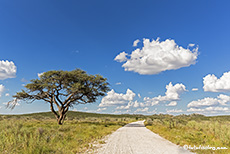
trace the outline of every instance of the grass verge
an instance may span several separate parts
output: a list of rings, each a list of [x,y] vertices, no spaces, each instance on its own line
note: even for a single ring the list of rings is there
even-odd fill
[[[61,126],[57,124],[56,120],[51,117],[50,118],[50,114],[47,115],[43,113],[42,114],[38,114],[15,116],[0,116],[0,149],[1,153],[6,154],[16,154],[20,153],[27,154],[67,154],[65,153],[72,154],[81,153],[92,146],[90,143],[94,142],[95,140],[100,141],[101,138],[107,135],[128,123],[135,120],[135,118],[127,117],[108,117],[102,115],[98,116],[69,116],[69,119]],[[75,114],[74,112],[69,114]]]
[[[225,154],[230,153],[230,120],[229,116],[209,117],[193,114],[195,115],[182,115],[178,116],[162,115],[157,115],[149,116],[145,124],[147,128],[163,137],[172,142],[178,145],[182,146],[187,145],[199,147],[200,145],[205,147],[209,146],[210,147],[225,147],[229,149],[214,150],[210,149],[206,150],[202,149],[190,150],[199,154],[213,154],[211,153],[220,154]]]

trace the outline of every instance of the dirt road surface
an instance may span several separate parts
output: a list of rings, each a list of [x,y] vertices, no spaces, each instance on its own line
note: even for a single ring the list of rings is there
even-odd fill
[[[119,129],[110,135],[108,139],[104,145],[99,149],[97,153],[100,154],[191,154],[193,153],[186,150],[185,150],[181,147],[172,143],[156,134],[147,129],[144,125],[144,121],[137,121],[139,122],[134,122],[127,125]]]

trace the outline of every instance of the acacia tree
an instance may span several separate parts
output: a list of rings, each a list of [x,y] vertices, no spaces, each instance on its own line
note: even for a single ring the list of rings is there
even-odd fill
[[[21,92],[17,92],[13,97],[16,99],[8,103],[8,107],[14,108],[18,100],[28,101],[32,102],[36,100],[42,100],[50,104],[50,108],[52,112],[55,116],[59,125],[63,124],[66,114],[70,107],[73,107],[73,105],[91,103],[95,102],[98,96],[104,96],[107,91],[109,90],[108,86],[107,79],[102,77],[101,75],[88,75],[86,72],[78,69],[71,71],[49,71],[44,73],[37,79],[33,79],[30,83],[25,86],[26,90],[22,90]],[[55,105],[57,110],[55,110]]]

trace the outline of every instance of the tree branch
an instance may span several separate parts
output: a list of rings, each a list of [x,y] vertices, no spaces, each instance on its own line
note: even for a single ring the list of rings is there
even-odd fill
[[[84,95],[83,93],[81,96],[71,100],[69,99],[65,106],[66,108],[68,106],[69,107],[71,103],[76,101],[77,100],[81,99]]]
[[[59,98],[59,94],[60,94],[57,89],[57,95],[55,95],[55,96],[59,103],[63,106],[63,104],[61,100]]]
[[[59,110],[61,109],[60,106],[56,101],[55,97],[53,95],[53,100],[52,101],[55,105],[56,103],[56,107],[57,106]]]
[[[50,106],[51,110],[55,115],[58,120],[59,116],[55,110],[54,111],[53,103],[51,101]]]
[[[71,99],[72,95],[73,97],[75,93],[73,93],[70,95],[69,96],[64,102],[63,105],[67,106],[69,104],[67,102]],[[67,104],[66,105],[66,103],[67,103]]]

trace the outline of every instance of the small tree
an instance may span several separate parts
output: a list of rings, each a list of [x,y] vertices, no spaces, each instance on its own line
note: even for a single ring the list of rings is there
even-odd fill
[[[89,75],[85,73],[87,72],[78,69],[71,71],[49,71],[44,73],[37,79],[31,80],[31,82],[25,86],[26,90],[22,90],[21,92],[16,92],[18,93],[12,97],[16,98],[8,103],[8,107],[13,109],[17,103],[18,100],[22,100],[26,101],[30,100],[32,102],[36,100],[43,100],[49,103],[51,111],[53,112],[57,120],[58,124],[62,125],[66,116],[66,114],[70,107],[73,107],[73,105],[91,103],[95,102],[98,96],[104,96],[107,91],[109,90],[108,86],[107,79],[99,75]],[[54,106],[57,106],[58,111],[55,110]]]

